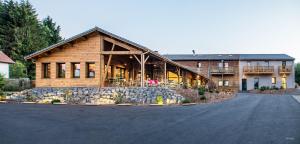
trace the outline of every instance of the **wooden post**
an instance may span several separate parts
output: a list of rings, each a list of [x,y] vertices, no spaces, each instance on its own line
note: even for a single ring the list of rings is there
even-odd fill
[[[141,54],[141,87],[144,87],[144,54]]]
[[[164,62],[164,83],[166,86],[167,82],[167,75],[166,66],[166,62]]]
[[[104,79],[105,81],[107,77],[108,69],[110,65],[112,57],[112,54],[110,54],[109,57],[106,67],[104,74]],[[115,45],[114,43],[111,49],[111,53],[114,49],[115,47]]]
[[[178,67],[176,67],[177,74],[178,80],[178,84],[180,84],[180,68]]]
[[[105,66],[104,61],[104,55],[102,54],[104,47],[104,40],[102,36],[100,39],[101,44],[100,45],[100,87],[104,87],[104,79],[103,81],[104,74],[104,70],[103,72],[104,68],[104,64]]]

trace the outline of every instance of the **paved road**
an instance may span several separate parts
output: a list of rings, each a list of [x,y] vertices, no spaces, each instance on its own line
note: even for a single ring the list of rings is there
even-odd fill
[[[142,144],[161,144],[165,143],[176,144],[187,144],[191,143],[200,144],[284,144],[288,143],[295,144],[300,144],[300,104],[295,101],[291,96],[260,96],[243,94],[233,99],[222,103],[217,104],[182,107],[175,106],[171,107],[114,107],[72,106],[34,105],[0,104],[0,144],[9,144],[13,143],[28,144],[40,144],[44,143],[67,144],[87,144],[91,143],[106,144],[122,143],[123,144],[131,143]]]

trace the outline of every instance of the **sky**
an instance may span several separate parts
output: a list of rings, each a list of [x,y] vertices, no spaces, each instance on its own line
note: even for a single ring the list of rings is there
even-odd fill
[[[195,50],[197,54],[210,54],[215,53],[220,54],[235,53],[285,53],[296,58],[296,62],[300,62],[300,0],[146,0],[61,0],[29,0],[33,5],[37,12],[40,19],[44,18],[48,15],[53,18],[55,22],[61,26],[61,33],[64,38],[68,38],[87,30],[96,26],[157,51],[162,54],[192,54],[192,50]]]

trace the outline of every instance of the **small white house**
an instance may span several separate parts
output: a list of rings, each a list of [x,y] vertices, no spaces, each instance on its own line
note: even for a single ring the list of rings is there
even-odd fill
[[[0,52],[0,73],[4,75],[6,77],[4,78],[9,78],[9,64],[13,64],[16,63],[12,60],[5,54],[1,51]]]

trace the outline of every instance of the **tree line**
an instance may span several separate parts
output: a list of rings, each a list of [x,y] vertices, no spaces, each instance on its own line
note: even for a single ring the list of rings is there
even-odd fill
[[[0,50],[2,51],[17,63],[10,66],[10,77],[13,78],[28,77],[34,80],[35,76],[35,65],[30,61],[25,61],[24,56],[28,55],[36,51],[58,42],[62,40],[62,37],[60,35],[60,26],[55,23],[50,16],[47,17],[41,20],[38,19],[38,14],[34,8],[27,0],[23,0],[19,2],[11,0],[6,0],[4,1],[0,0]]]

